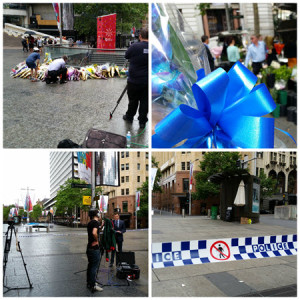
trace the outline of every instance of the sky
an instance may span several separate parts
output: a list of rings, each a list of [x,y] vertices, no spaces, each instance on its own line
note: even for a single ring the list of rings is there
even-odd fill
[[[1,166],[2,179],[1,181],[2,189],[1,187],[2,204],[7,205],[14,204],[19,201],[19,205],[23,207],[28,187],[29,189],[29,193],[34,206],[38,199],[42,200],[50,197],[50,150],[42,150],[24,149],[20,150],[8,149],[2,149],[1,154],[2,161]]]

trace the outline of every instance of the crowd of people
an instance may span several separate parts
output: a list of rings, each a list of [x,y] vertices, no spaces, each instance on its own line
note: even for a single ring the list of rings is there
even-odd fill
[[[235,36],[229,36],[224,39],[222,54],[218,55],[214,55],[209,46],[209,37],[204,35],[201,39],[206,48],[208,61],[212,72],[215,69],[218,63],[217,61],[221,59],[229,63],[228,67],[230,68],[238,61],[243,62],[246,67],[251,68],[252,72],[256,75],[258,75],[264,64],[271,65],[272,61],[278,61],[278,56],[274,45],[279,42],[278,37],[266,36],[264,39],[262,35],[257,35],[253,34],[250,38],[251,43],[247,48],[241,51],[237,46],[237,40]],[[289,60],[289,65],[291,68],[290,61],[296,62],[297,53],[296,44],[288,43],[284,46],[286,56]],[[242,60],[241,53],[245,54]]]

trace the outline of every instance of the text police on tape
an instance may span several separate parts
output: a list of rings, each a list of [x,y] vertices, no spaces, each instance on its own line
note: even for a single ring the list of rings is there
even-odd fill
[[[252,245],[253,252],[260,252],[273,251],[284,250],[289,250],[288,243],[275,243],[273,244],[262,244]]]

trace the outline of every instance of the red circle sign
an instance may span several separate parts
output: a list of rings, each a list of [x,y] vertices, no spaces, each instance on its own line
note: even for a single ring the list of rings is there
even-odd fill
[[[210,250],[210,254],[214,259],[224,261],[229,259],[230,257],[230,249],[228,245],[223,241],[217,241],[211,246]],[[225,247],[228,250],[226,251],[225,252]]]

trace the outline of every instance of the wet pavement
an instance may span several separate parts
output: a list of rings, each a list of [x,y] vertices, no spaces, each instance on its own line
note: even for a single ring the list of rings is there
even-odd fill
[[[136,263],[141,269],[140,279],[131,281],[116,279],[116,267],[108,268],[109,263],[102,257],[97,279],[103,287],[104,291],[92,293],[86,288],[86,276],[87,260],[85,252],[86,251],[87,237],[86,228],[71,228],[55,225],[48,234],[44,228],[28,234],[23,226],[16,226],[18,229],[18,237],[33,289],[11,290],[4,294],[5,297],[120,297],[147,297],[148,293],[148,230],[129,230],[125,233],[124,238],[123,251],[134,251]],[[13,238],[7,264],[5,285],[9,287],[28,287],[29,285],[20,253],[16,251],[15,242],[15,238]],[[4,225],[3,231],[4,243],[7,225]]]
[[[242,297],[297,296],[297,256],[282,256],[265,258],[202,264],[198,265],[190,265],[157,269],[152,269],[152,297],[172,296],[177,297]],[[152,218],[152,243],[159,242],[184,241],[210,239],[218,239],[240,237],[247,237],[289,234],[297,234],[297,221],[291,221],[274,219],[274,215],[261,215],[260,219],[260,223],[243,225],[233,222],[226,222],[219,220],[213,220],[209,219],[205,216],[193,216],[184,218],[164,212],[161,215],[156,213]]]
[[[114,77],[107,80],[88,79],[87,81],[71,81],[65,84],[47,84],[41,81],[34,83],[29,80],[9,77],[11,69],[27,58],[28,54],[19,49],[3,49],[3,143],[4,148],[56,148],[60,140],[69,139],[78,144],[82,144],[88,129],[94,128],[125,136],[130,130],[132,138],[132,148],[143,148],[148,145],[148,126],[145,131],[139,128],[139,122],[136,115],[132,124],[128,123],[121,118],[127,109],[128,99],[126,92],[111,120],[108,119],[114,108],[118,99],[126,85],[126,79]]]

